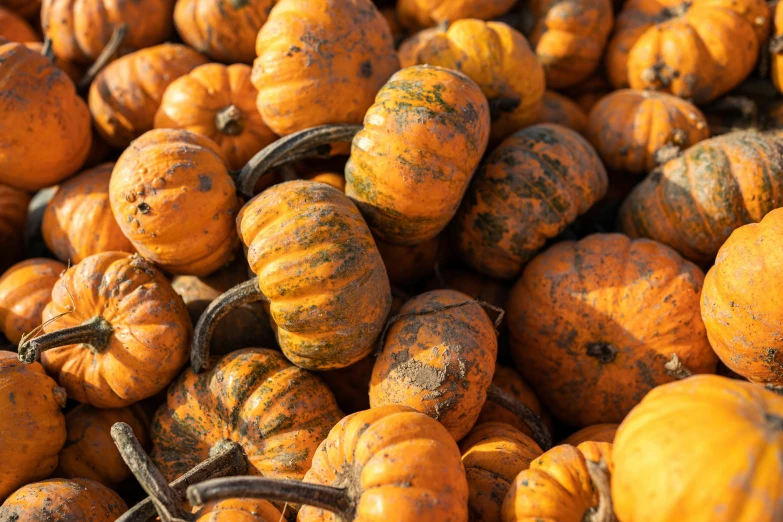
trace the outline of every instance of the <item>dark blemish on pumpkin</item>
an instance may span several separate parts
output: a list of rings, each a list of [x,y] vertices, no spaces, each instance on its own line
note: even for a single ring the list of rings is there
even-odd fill
[[[602,363],[609,363],[614,361],[618,353],[618,349],[610,343],[600,341],[602,342],[591,343],[587,345],[586,350],[587,355],[595,358]]]
[[[149,214],[151,207],[145,202],[143,202],[136,206],[137,210],[143,214]]]
[[[478,213],[473,222],[474,227],[482,234],[487,242],[491,244],[499,243],[508,230],[499,217],[489,213]]]
[[[14,392],[10,392],[8,397],[11,404],[15,404],[15,396]]]
[[[212,181],[210,177],[202,174],[199,177],[199,186],[198,190],[201,192],[209,192],[212,188]]]
[[[363,61],[360,66],[360,76],[364,78],[369,78],[372,76],[373,70],[371,62],[369,60]]]

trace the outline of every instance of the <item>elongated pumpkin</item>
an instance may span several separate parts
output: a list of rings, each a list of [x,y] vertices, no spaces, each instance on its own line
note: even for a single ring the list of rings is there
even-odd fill
[[[431,27],[444,22],[454,22],[458,20],[470,18],[484,20],[489,20],[502,15],[509,11],[516,2],[512,0],[399,0],[396,5],[397,18],[404,27],[411,29]]]
[[[95,481],[81,478],[71,480],[53,479],[28,484],[16,491],[0,505],[0,520],[27,522],[43,522],[75,520],[82,522],[113,522],[128,509],[126,504],[117,493]]]

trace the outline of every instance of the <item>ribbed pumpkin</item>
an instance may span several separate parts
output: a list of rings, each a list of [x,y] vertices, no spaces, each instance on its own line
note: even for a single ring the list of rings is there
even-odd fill
[[[83,163],[90,148],[91,138],[89,112],[86,105],[76,94],[74,84],[61,69],[54,66],[47,58],[19,43],[10,43],[0,37],[0,92],[8,94],[0,97],[0,110],[3,120],[0,130],[0,183],[23,190],[34,191],[53,185],[75,173]]]
[[[8,269],[0,278],[0,330],[12,344],[19,344],[24,334],[28,334],[42,324],[42,312],[44,308],[50,301],[52,288],[67,267],[58,261],[42,258],[33,258],[21,262]]]
[[[778,239],[783,233],[783,209],[776,209],[765,216],[760,223],[749,224],[736,229],[720,249],[714,265],[709,271],[705,279],[701,305],[701,313],[711,345],[726,366],[733,371],[754,382],[783,388],[783,296],[775,290],[783,270]]]
[[[224,159],[215,143],[202,135],[183,130],[156,129],[146,133],[131,144],[118,159],[111,177],[109,196],[113,213],[123,233],[142,256],[170,273],[201,276],[210,274],[231,260],[238,242],[234,221],[239,205],[233,180],[229,175]]]
[[[42,0],[41,21],[45,35],[51,39],[53,51],[56,55],[75,62],[88,64],[94,62],[111,38],[116,27],[121,24],[126,24],[127,31],[120,47],[125,53],[145,48],[162,42],[167,39],[172,30],[172,16],[174,0],[137,0],[120,2],[109,0]]]
[[[653,389],[622,423],[617,433],[613,452],[615,467],[612,482],[612,493],[618,518],[623,521],[668,522],[674,520],[686,520],[690,522],[774,522],[783,518],[783,476],[780,471],[783,460],[783,398],[754,384],[715,376],[696,376]]]
[[[28,484],[16,491],[0,505],[0,520],[27,522],[57,522],[61,521],[98,522],[113,522],[128,509],[126,504],[117,493],[99,483],[82,478],[72,480],[52,479]]]
[[[471,18],[485,20],[489,20],[502,15],[509,11],[515,3],[515,0],[399,0],[396,5],[398,21],[405,27],[410,29],[430,27],[445,22],[454,22],[461,19]]]
[[[281,136],[319,125],[331,123],[360,123],[378,90],[399,67],[388,25],[380,13],[370,0],[279,0],[273,8],[267,21],[258,33],[256,44],[257,57],[254,62],[252,80],[258,91],[257,107],[264,120],[271,130]]]
[[[184,45],[172,44],[162,44],[138,51],[122,57],[111,63],[97,75],[91,86],[88,99],[95,126],[105,141],[113,148],[124,149],[136,138],[154,127],[154,118],[166,88],[177,78],[188,73],[197,66],[207,63],[207,58]]]
[[[584,134],[588,119],[587,115],[575,101],[563,95],[553,91],[547,90],[544,95],[538,117],[537,121],[541,123],[552,123],[564,126],[581,134]]]
[[[391,284],[404,286],[418,281],[434,272],[438,261],[441,243],[446,240],[441,236],[437,236],[415,245],[398,245],[386,242],[380,239],[376,239],[376,244],[387,271]]]
[[[683,99],[663,93],[623,89],[609,94],[600,100],[590,112],[586,135],[588,139],[596,148],[607,168],[634,174],[648,173],[662,161],[670,159],[666,154],[666,149],[672,149],[672,153],[685,149],[709,137],[710,131],[706,118],[696,106]]]
[[[664,367],[674,353],[692,373],[715,373],[717,358],[710,347],[698,307],[704,275],[699,268],[685,260],[667,246],[645,239],[633,240],[619,234],[594,234],[581,240],[557,243],[532,260],[511,292],[507,309],[512,355],[516,367],[527,381],[532,384],[550,411],[564,423],[581,427],[598,423],[619,422],[653,387],[673,380]]]
[[[456,247],[464,261],[480,272],[496,278],[509,279],[517,276],[525,263],[551,238],[559,234],[580,215],[584,213],[606,193],[608,181],[605,170],[597,154],[590,144],[576,132],[555,124],[540,124],[523,130],[509,137],[490,154],[480,168],[467,192],[455,221]]]
[[[54,65],[64,71],[76,86],[84,74],[83,67],[57,56],[52,56],[52,61]],[[37,53],[41,54],[44,49],[44,44],[41,42],[35,41],[29,42],[25,42],[25,46]],[[93,135],[93,147],[95,144],[95,138]],[[85,162],[89,164],[89,159]]]
[[[680,0],[628,0],[624,4],[616,22],[613,36],[607,48],[605,61],[609,80],[615,88],[652,89],[664,91],[700,104],[713,100],[737,86],[753,70],[760,47],[767,40],[770,24],[770,13],[765,0],[695,0],[684,2]]]
[[[561,444],[569,444],[573,446],[577,446],[585,442],[600,442],[613,443],[618,426],[618,424],[605,423],[588,426],[575,432],[561,442]]]
[[[458,72],[426,65],[406,68],[395,74],[377,95],[375,103],[367,112],[363,129],[354,137],[350,159],[346,167],[346,194],[355,200],[375,235],[386,241],[399,244],[414,244],[422,242],[439,234],[455,214],[473,173],[487,146],[490,127],[489,106],[479,87],[472,80]]]
[[[513,368],[502,366],[498,364],[495,369],[492,384],[505,391],[530,409],[534,413],[539,416],[547,427],[551,427],[551,420],[543,408],[536,394]],[[528,436],[533,436],[530,427],[516,414],[493,401],[486,401],[481,409],[476,424],[487,423],[505,423],[515,428]]]
[[[11,187],[0,184],[0,270],[4,271],[21,258],[24,250],[23,237],[29,204],[31,199],[28,193]]]
[[[231,169],[239,170],[260,150],[275,141],[276,137],[263,121],[256,108],[257,92],[250,80],[251,68],[243,63],[226,66],[219,64],[205,64],[194,69],[189,73],[175,80],[167,87],[155,116],[154,124],[156,128],[183,129],[209,137],[216,143]]]
[[[0,4],[10,9],[25,18],[30,18],[34,15],[40,14],[41,4],[41,0],[0,0]]]
[[[40,353],[42,365],[67,391],[70,398],[102,408],[122,407],[154,395],[165,388],[186,361],[192,326],[185,306],[166,278],[149,263],[138,256],[120,252],[109,252],[90,256],[64,273],[52,289],[52,299],[43,312],[45,335],[29,339],[19,347],[19,358],[29,363]]]
[[[652,173],[627,197],[619,211],[618,224],[620,231],[632,237],[648,237],[671,246],[686,258],[699,263],[710,263],[734,229],[746,224],[760,221],[768,212],[783,205],[783,138],[751,131],[739,131],[700,142]]]
[[[10,9],[0,6],[0,37],[4,38],[12,42],[36,42],[41,40],[38,35],[26,20]]]
[[[772,81],[779,92],[783,92],[783,5],[779,1],[774,9],[773,20],[773,36],[770,42],[770,76]]]

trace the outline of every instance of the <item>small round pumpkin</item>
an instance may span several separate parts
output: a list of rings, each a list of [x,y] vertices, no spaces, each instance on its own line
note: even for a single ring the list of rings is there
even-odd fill
[[[778,2],[774,9],[773,32],[773,36],[770,43],[770,76],[772,81],[779,92],[783,92],[783,4]]]
[[[52,59],[53,64],[65,72],[75,85],[81,80],[84,74],[84,71],[82,67],[74,63],[59,57],[53,54]],[[37,53],[41,54],[44,49],[44,44],[41,42],[35,41],[29,42],[25,42],[25,46]],[[93,146],[95,146],[95,138],[93,135]],[[89,164],[89,157],[85,164]]]
[[[515,0],[399,0],[396,5],[398,21],[405,27],[411,29],[431,27],[444,22],[454,22],[458,20],[470,18],[484,20],[496,18],[508,12],[516,4]]]
[[[17,490],[0,505],[0,520],[27,522],[75,521],[84,522],[113,522],[127,510],[127,505],[117,493],[95,481],[83,478],[78,478],[73,480],[53,479],[28,484]]]
[[[12,42],[19,42],[23,43],[30,42],[37,42],[41,39],[28,22],[11,9],[4,7],[0,4],[0,37],[4,38]]]
[[[570,436],[563,440],[561,444],[568,444],[573,446],[577,446],[585,442],[612,443],[614,442],[618,424],[606,423],[588,426],[571,434]]]
[[[21,190],[0,184],[0,271],[4,271],[21,258],[24,250],[23,239],[28,210],[31,199],[29,194]]]
[[[575,101],[565,96],[553,91],[547,90],[544,95],[537,122],[544,123],[552,123],[561,125],[582,134],[584,134],[588,119],[587,115]]]
[[[345,178],[343,173],[329,172],[311,172],[313,173],[308,173],[302,176],[302,179],[306,179],[311,181],[323,183],[330,185],[344,193],[346,184]]]
[[[503,390],[530,409],[534,413],[541,418],[544,425],[551,429],[551,419],[542,406],[534,391],[530,387],[513,368],[502,366],[498,364],[495,369],[492,384]],[[512,426],[529,437],[533,436],[532,430],[517,414],[505,408],[500,404],[490,400],[484,403],[477,420],[475,424],[488,423],[502,423]]]
[[[24,18],[28,19],[36,15],[40,14],[41,4],[41,0],[0,0],[0,4],[8,8],[17,13]]]
[[[418,281],[434,272],[438,263],[443,238],[439,235],[415,245],[397,245],[376,238],[376,244],[385,266],[391,284],[404,286]]]

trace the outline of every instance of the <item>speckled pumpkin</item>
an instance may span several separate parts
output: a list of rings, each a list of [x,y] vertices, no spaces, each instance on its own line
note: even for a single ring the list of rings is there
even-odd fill
[[[29,204],[31,199],[29,193],[0,184],[0,271],[4,271],[21,258],[24,250],[23,237]]]
[[[612,483],[612,494],[618,518],[623,521],[668,522],[672,520],[687,520],[691,522],[774,522],[783,518],[783,476],[780,471],[783,460],[783,398],[756,385],[716,376],[696,376],[653,389],[621,424],[616,436],[613,452],[615,467]]]
[[[258,91],[257,108],[271,130],[281,136],[323,124],[351,123],[358,124],[370,106],[377,91],[399,67],[388,24],[370,0],[279,0],[272,10],[267,21],[258,33],[256,44],[257,57],[254,62],[252,80]]]
[[[248,499],[238,498],[208,503],[194,513],[195,522],[282,522],[286,520],[284,514],[290,515],[293,510],[291,506],[283,513],[272,504],[262,499]]]
[[[682,258],[671,248],[650,240],[633,240],[619,234],[594,234],[581,240],[557,243],[531,261],[511,292],[507,309],[512,355],[516,367],[527,381],[532,384],[551,413],[567,424],[580,427],[600,423],[619,422],[653,387],[673,380],[664,367],[674,353],[692,373],[712,373],[716,372],[717,358],[709,345],[698,307],[704,276],[700,269]]]
[[[233,180],[217,145],[207,137],[184,130],[156,129],[146,133],[125,150],[116,163],[111,177],[109,196],[113,213],[124,234],[142,256],[170,273],[202,276],[210,274],[231,260],[238,242],[234,222],[239,205]]]
[[[498,364],[495,369],[492,384],[505,391],[541,418],[544,425],[551,429],[551,418],[545,411],[534,391],[530,387],[513,368],[502,366]],[[487,423],[502,423],[510,425],[531,438],[533,434],[527,423],[516,414],[493,401],[486,401],[481,410],[476,424]]]
[[[156,128],[183,129],[209,137],[216,143],[231,169],[239,170],[260,150],[275,141],[276,137],[264,122],[256,108],[257,92],[250,80],[251,68],[243,63],[227,66],[212,63],[199,66],[187,74],[173,81],[166,89],[155,117],[154,124]]]
[[[434,272],[437,264],[442,240],[446,241],[441,236],[437,236],[415,245],[398,245],[386,242],[380,239],[376,239],[376,244],[385,265],[391,284],[404,286],[418,281]]]
[[[445,22],[454,22],[461,19],[471,18],[483,20],[489,20],[501,16],[510,10],[515,3],[515,0],[399,0],[396,5],[398,21],[405,27],[410,29],[430,27]]]
[[[14,11],[24,18],[30,18],[34,15],[40,14],[41,4],[41,0],[0,0],[0,4]]]
[[[167,43],[147,48],[122,57],[112,62],[96,76],[91,85],[88,98],[90,111],[93,117],[95,126],[104,140],[113,148],[124,149],[136,138],[154,127],[154,118],[166,88],[177,78],[186,74],[196,67],[207,63],[206,57],[183,45]]]
[[[64,522],[68,521],[91,522],[113,522],[127,510],[127,505],[117,493],[99,483],[82,478],[72,480],[54,479],[29,484],[15,491],[0,507],[0,520],[24,522]]]
[[[490,127],[489,108],[486,99],[475,82],[458,72],[426,65],[406,68],[395,74],[377,95],[375,103],[366,114],[363,129],[354,137],[350,158],[346,168],[346,194],[353,198],[376,236],[391,243],[402,244],[417,244],[438,235],[455,214],[473,173],[487,146]]]
[[[577,446],[586,442],[609,443],[613,443],[618,426],[618,424],[606,423],[588,426],[575,432],[561,442],[561,444],[568,444],[573,446]]]
[[[563,95],[553,91],[547,90],[544,95],[538,117],[537,121],[541,123],[552,123],[562,125],[583,135],[587,124],[587,115],[575,101]]]
[[[605,195],[608,183],[607,175],[598,155],[589,143],[576,132],[556,124],[540,124],[523,130],[511,136],[489,155],[478,171],[466,194],[455,221],[456,247],[463,260],[479,272],[496,278],[509,279],[517,276],[525,263],[551,238],[559,234],[571,223]]]
[[[91,144],[90,117],[86,104],[76,94],[74,84],[62,70],[54,66],[47,58],[19,43],[8,42],[0,36],[0,92],[13,95],[0,95],[0,112],[3,116],[0,125],[0,183],[23,190],[34,191],[53,185],[75,173],[86,159]]]
[[[751,131],[739,131],[702,141],[649,175],[641,184],[637,185],[623,203],[618,215],[618,229],[631,237],[647,237],[669,245],[685,257],[697,263],[710,263],[734,229],[746,224],[760,221],[768,212],[783,205],[783,138]]]
[[[52,59],[53,64],[67,74],[74,84],[77,84],[84,75],[83,67],[53,54]],[[43,43],[36,41],[29,42],[25,42],[25,46],[37,53],[41,54],[44,48]],[[95,145],[95,138],[93,135],[93,145]]]
[[[19,42],[23,43],[30,42],[37,42],[41,39],[27,21],[12,10],[0,5],[0,37],[4,38],[12,42]]]

